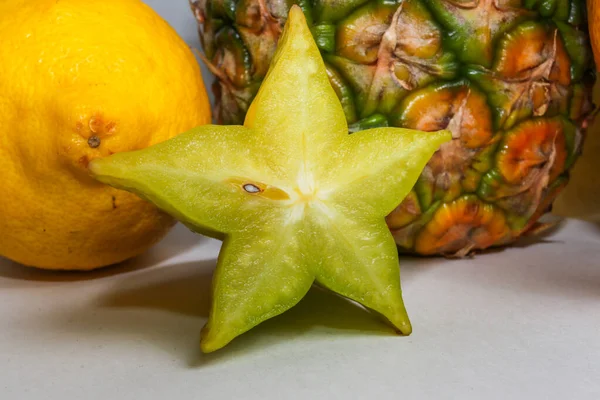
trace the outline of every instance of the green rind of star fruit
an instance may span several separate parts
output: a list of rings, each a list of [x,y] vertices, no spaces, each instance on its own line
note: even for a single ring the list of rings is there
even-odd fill
[[[402,298],[396,245],[384,219],[409,192],[429,159],[441,144],[452,138],[447,131],[429,133],[397,128],[378,128],[347,135],[348,129],[341,104],[329,82],[325,66],[300,8],[293,6],[270,69],[248,113],[244,126],[225,126],[205,125],[143,150],[117,154],[90,162],[91,173],[101,182],[139,194],[195,231],[224,240],[213,279],[211,312],[201,337],[201,348],[205,353],[217,350],[256,325],[287,310],[299,302],[315,282],[380,314],[401,334],[408,335],[412,330]]]

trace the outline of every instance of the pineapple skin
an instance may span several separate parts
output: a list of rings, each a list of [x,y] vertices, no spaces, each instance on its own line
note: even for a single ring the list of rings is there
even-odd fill
[[[412,191],[386,220],[400,250],[426,255],[465,256],[475,251],[510,243],[522,235],[540,230],[539,218],[551,209],[554,200],[569,181],[569,171],[580,153],[585,131],[594,112],[591,94],[595,79],[593,59],[588,37],[585,2],[581,0],[379,0],[322,0],[304,1],[262,0],[191,0],[190,5],[199,24],[199,34],[209,68],[217,78],[213,86],[216,122],[224,124],[240,124],[267,71],[290,6],[297,3],[303,9],[327,66],[330,81],[342,103],[349,126],[350,133],[379,126],[395,126],[430,131],[449,129],[453,134],[454,141],[443,145],[430,161]]]

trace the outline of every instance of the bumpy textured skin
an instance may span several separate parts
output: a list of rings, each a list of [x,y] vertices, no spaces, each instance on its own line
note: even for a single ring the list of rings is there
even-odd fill
[[[0,187],[0,255],[26,265],[52,269],[90,269],[119,262],[141,253],[161,238],[173,224],[173,220],[148,203],[127,192],[117,190],[96,181],[88,175],[87,165],[90,160],[119,152],[143,148],[210,121],[210,109],[198,65],[192,53],[171,27],[147,6],[138,0],[3,0],[0,4],[0,111],[0,168],[2,179]]]
[[[569,184],[553,204],[553,213],[565,217],[589,219],[595,221],[600,221],[600,174],[597,173],[600,169],[600,135],[594,133],[600,132],[600,118],[595,118],[588,130],[588,134],[582,154],[573,169]],[[596,0],[586,0],[587,5],[590,39],[596,62],[596,69],[600,64],[600,2]],[[595,82],[593,98],[598,99],[600,95],[600,82]]]
[[[342,101],[351,132],[377,126],[399,126],[427,131],[450,129],[455,141],[443,145],[431,160],[411,193],[388,218],[388,224],[400,248],[422,254],[466,255],[476,250],[509,243],[521,235],[539,229],[537,221],[551,206],[553,200],[568,181],[568,172],[580,152],[584,132],[592,113],[591,88],[595,80],[593,60],[587,30],[585,3],[580,0],[318,0],[299,2],[312,26],[312,31],[326,62],[331,83]],[[200,26],[200,35],[209,66],[218,78],[213,88],[217,100],[216,117],[220,123],[233,124],[240,123],[267,70],[288,9],[294,1],[272,0],[197,0],[190,3]]]

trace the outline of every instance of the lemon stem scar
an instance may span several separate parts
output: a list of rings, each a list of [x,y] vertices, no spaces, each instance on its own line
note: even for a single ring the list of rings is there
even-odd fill
[[[95,136],[91,136],[88,140],[88,144],[90,148],[97,148],[99,147],[101,143],[101,139],[97,136],[93,135]]]

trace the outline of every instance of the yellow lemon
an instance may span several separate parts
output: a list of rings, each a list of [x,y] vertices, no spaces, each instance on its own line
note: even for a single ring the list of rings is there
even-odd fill
[[[1,0],[0,8],[0,255],[26,265],[51,269],[91,269],[119,262],[141,253],[162,238],[173,224],[173,220],[148,203],[132,194],[103,185],[90,177],[87,167],[90,160],[120,152],[141,149],[210,121],[210,108],[199,67],[191,51],[171,27],[149,7],[138,0]]]

